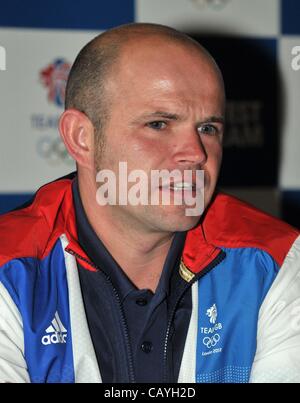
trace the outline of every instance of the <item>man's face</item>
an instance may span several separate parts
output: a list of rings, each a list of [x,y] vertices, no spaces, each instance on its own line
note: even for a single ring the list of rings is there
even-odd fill
[[[119,161],[127,163],[128,174],[135,169],[144,170],[150,180],[151,170],[179,170],[182,174],[184,170],[204,170],[205,183],[204,192],[204,205],[207,206],[214,192],[221,163],[224,110],[224,92],[222,82],[212,62],[204,55],[195,49],[172,43],[166,43],[157,38],[150,40],[144,40],[142,44],[134,44],[134,52],[130,52],[130,43],[122,54],[118,71],[108,79],[106,89],[111,101],[109,116],[104,132],[105,144],[103,152],[99,154],[95,162],[97,170],[106,169],[112,170],[118,178]],[[107,206],[117,220],[147,231],[164,232],[184,231],[198,224],[199,216],[186,216],[186,204],[178,205],[168,205],[125,205]],[[160,187],[155,190],[160,193],[166,191]]]

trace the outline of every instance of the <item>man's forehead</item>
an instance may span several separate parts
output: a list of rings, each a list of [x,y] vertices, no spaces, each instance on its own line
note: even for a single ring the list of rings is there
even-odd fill
[[[142,41],[142,43],[135,44],[122,51],[119,59],[111,78],[116,79],[119,84],[127,84],[130,80],[130,85],[134,87],[138,85],[141,79],[146,86],[149,82],[155,90],[155,86],[161,90],[171,90],[174,84],[174,79],[178,88],[182,80],[190,81],[197,78],[197,82],[202,79],[202,86],[204,87],[205,82],[218,82],[222,81],[220,72],[212,59],[197,49],[172,43],[155,43]]]
[[[107,79],[107,85],[111,84],[117,91],[122,90],[123,85],[131,90],[138,88],[142,85],[146,88],[149,87],[149,90],[169,93],[169,92],[185,90],[188,84],[192,92],[197,91],[200,87],[204,89],[209,86],[210,88],[218,86],[222,82],[221,77],[216,68],[211,63],[201,63],[196,60],[190,60],[186,57],[181,63],[179,59],[168,58],[166,54],[162,55],[163,56],[150,54],[151,55],[142,54],[140,58],[129,58],[122,63],[120,63],[118,69]]]
[[[106,80],[106,88],[112,97],[122,103],[136,103],[138,97],[140,105],[148,101],[160,101],[160,105],[151,111],[167,109],[163,106],[171,104],[170,113],[177,113],[176,109],[180,110],[207,98],[211,98],[218,102],[223,90],[222,80],[216,67],[210,59],[191,49],[177,45],[164,43],[160,37],[154,44],[149,38],[137,44],[132,43],[133,47],[128,46],[119,59],[114,71]]]
[[[209,122],[224,123],[225,119],[224,114],[224,103],[218,103],[200,104],[191,103],[188,105],[183,102],[177,103],[172,102],[168,103],[152,102],[142,105],[136,109],[134,114],[132,115],[133,123],[142,123],[149,120],[159,119],[177,121],[184,121],[191,118],[198,120],[198,123],[205,122]]]

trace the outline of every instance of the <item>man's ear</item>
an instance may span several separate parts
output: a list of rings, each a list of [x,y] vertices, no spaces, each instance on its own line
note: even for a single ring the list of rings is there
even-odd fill
[[[94,128],[92,123],[88,117],[83,113],[75,109],[67,109],[61,116],[59,123],[59,129],[61,137],[71,157],[76,161],[78,165],[89,169],[93,169],[94,149]]]

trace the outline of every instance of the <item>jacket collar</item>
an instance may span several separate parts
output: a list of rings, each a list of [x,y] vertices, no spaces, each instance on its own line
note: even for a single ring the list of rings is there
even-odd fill
[[[184,264],[191,272],[195,274],[199,273],[213,261],[217,257],[220,252],[220,248],[208,243],[205,237],[203,229],[203,223],[200,222],[194,229],[188,231],[185,242],[182,255],[182,260]],[[73,251],[73,254],[82,257],[80,264],[89,270],[95,271],[96,270],[89,258],[83,251],[78,242],[75,212],[72,191],[72,180],[67,187],[65,197],[65,201],[62,207],[62,214],[65,219],[65,232],[69,240],[69,243],[66,249],[68,251]]]

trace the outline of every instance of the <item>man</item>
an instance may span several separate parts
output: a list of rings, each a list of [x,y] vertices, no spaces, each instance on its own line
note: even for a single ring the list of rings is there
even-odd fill
[[[0,223],[1,238],[0,265],[1,294],[0,379],[4,382],[277,382],[300,381],[300,331],[298,302],[300,294],[300,240],[298,232],[284,223],[224,194],[214,194],[221,162],[225,96],[221,74],[211,56],[190,38],[170,28],[151,24],[132,24],[110,30],[94,39],[79,54],[72,68],[66,90],[66,109],[60,120],[60,133],[69,153],[77,163],[77,173],[43,186],[29,204],[2,217]],[[161,196],[168,190],[171,195],[170,203],[126,203],[100,203],[99,190],[105,181],[97,173],[114,172],[119,180],[117,195],[123,197],[124,183],[119,172],[120,162],[125,163],[127,171],[142,170],[148,179],[154,171],[192,172],[191,181],[172,179],[149,190]],[[174,203],[178,195],[201,197],[196,174],[202,170],[204,174],[204,214],[186,215],[187,203]],[[134,186],[128,181],[129,190]]]

